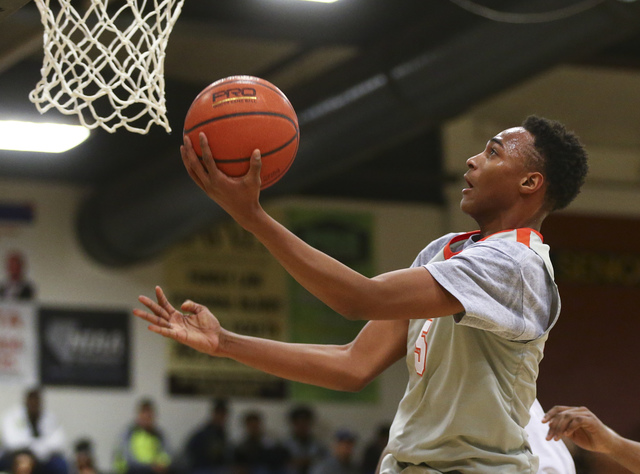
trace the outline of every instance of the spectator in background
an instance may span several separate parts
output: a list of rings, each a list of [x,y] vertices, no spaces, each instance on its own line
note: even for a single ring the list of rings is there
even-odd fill
[[[149,399],[144,399],[139,402],[135,421],[124,434],[117,449],[115,459],[115,471],[120,474],[165,474],[169,472],[171,458],[168,452],[163,434],[156,424],[156,413],[154,403]]]
[[[332,449],[332,454],[316,465],[311,469],[310,474],[359,474],[359,470],[354,460],[354,451],[356,440],[356,435],[352,432],[346,429],[341,429],[336,432]]]
[[[66,445],[66,437],[62,427],[52,413],[43,408],[42,395],[40,388],[32,388],[25,393],[24,404],[6,413],[2,421],[2,445],[5,450],[2,463],[5,467],[9,465],[16,452],[27,450],[33,454],[38,462],[38,471],[43,474],[68,474],[68,465],[64,456]]]
[[[285,474],[287,471],[288,455],[285,448],[274,440],[265,436],[262,415],[256,411],[250,411],[244,415],[244,433],[243,437],[234,450],[234,463],[233,474]]]
[[[37,473],[38,461],[30,450],[25,449],[14,452],[7,472],[5,474],[32,474]]]
[[[310,407],[301,405],[292,409],[289,414],[290,436],[285,440],[284,445],[290,456],[290,463],[291,469],[294,474],[308,474],[313,466],[327,456],[327,449],[321,442],[317,440],[313,432],[315,421],[315,413]]]
[[[25,275],[26,261],[24,255],[18,251],[11,251],[6,254],[6,266],[7,280],[0,285],[0,299],[11,300],[31,300],[34,296],[34,291],[33,286],[30,282],[26,280]]]
[[[376,435],[365,448],[361,462],[360,471],[363,474],[372,474],[376,473],[379,462],[384,451],[388,443],[389,438],[390,424],[384,424],[379,426],[376,432]]]
[[[187,458],[188,470],[190,474],[228,474],[230,467],[233,449],[228,438],[227,431],[228,407],[226,400],[219,399],[213,402],[209,420],[193,433],[187,441],[185,452]]]
[[[84,438],[77,441],[74,446],[74,459],[73,474],[98,474],[95,464],[92,443],[89,439]]]

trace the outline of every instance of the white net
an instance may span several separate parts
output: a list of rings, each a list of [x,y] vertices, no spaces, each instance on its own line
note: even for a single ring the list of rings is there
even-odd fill
[[[181,11],[184,0],[91,0],[85,9],[76,8],[70,0],[36,0],[44,28],[44,56],[41,79],[29,97],[41,114],[53,108],[67,115],[78,115],[82,125],[91,129],[101,127],[111,133],[122,127],[131,132],[146,134],[153,124],[161,125],[169,132],[170,128],[166,113],[164,66],[166,48],[170,33]]]

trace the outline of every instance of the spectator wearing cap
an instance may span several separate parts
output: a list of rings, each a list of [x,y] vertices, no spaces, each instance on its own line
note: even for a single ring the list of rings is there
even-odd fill
[[[354,460],[354,450],[357,437],[353,432],[347,429],[341,429],[335,432],[331,455],[319,463],[311,469],[310,474],[359,474],[359,470]]]

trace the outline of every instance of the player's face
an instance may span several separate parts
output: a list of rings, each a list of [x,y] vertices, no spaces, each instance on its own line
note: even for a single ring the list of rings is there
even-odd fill
[[[483,151],[467,160],[468,172],[464,175],[468,186],[462,190],[461,209],[480,223],[489,220],[494,219],[512,207],[519,195],[520,185],[527,172],[526,165],[527,151],[533,147],[533,136],[522,127],[517,127],[503,131],[488,141]]]
[[[15,281],[22,279],[23,268],[23,264],[22,257],[18,254],[12,254],[8,257],[7,264],[7,271],[11,279]]]

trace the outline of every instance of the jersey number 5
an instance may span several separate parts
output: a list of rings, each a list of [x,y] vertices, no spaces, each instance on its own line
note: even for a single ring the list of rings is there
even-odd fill
[[[415,369],[418,375],[422,376],[425,370],[426,366],[427,344],[427,335],[429,331],[430,327],[433,322],[433,319],[429,319],[425,321],[425,322],[419,335],[416,340],[414,354],[415,365]]]

